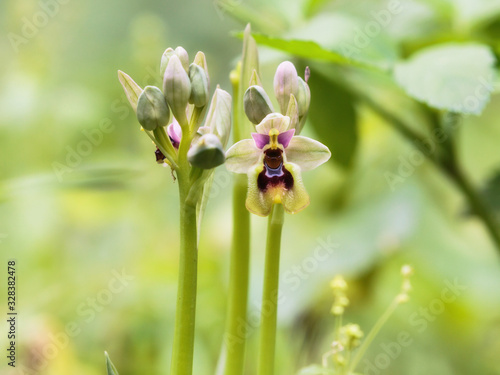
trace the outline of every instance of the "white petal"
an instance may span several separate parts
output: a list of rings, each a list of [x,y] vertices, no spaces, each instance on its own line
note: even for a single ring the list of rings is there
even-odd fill
[[[289,146],[285,150],[286,157],[288,161],[296,164],[304,171],[311,170],[326,162],[330,158],[331,154],[328,147],[319,142],[304,136],[294,136],[290,142]]]
[[[290,124],[290,118],[281,114],[277,113],[270,113],[262,120],[260,124],[256,126],[257,133],[265,134],[267,135],[272,128],[276,129],[281,133],[287,130]]]
[[[253,139],[245,139],[234,144],[226,153],[226,160],[225,165],[228,170],[237,173],[247,173],[250,168],[257,162],[262,152],[262,151],[256,148]]]

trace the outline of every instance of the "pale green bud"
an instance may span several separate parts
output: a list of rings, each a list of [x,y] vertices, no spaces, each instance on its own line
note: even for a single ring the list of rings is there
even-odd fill
[[[287,108],[290,98],[290,94],[293,94],[296,98],[298,94],[299,84],[299,78],[295,67],[292,63],[288,61],[283,61],[278,67],[274,79],[274,87],[275,95],[277,99],[281,110],[281,114],[286,113]]]
[[[203,68],[193,63],[189,68],[189,77],[191,84],[191,94],[189,99],[189,103],[193,104],[197,107],[201,107],[206,106],[209,100],[209,96],[208,81],[207,76]]]
[[[299,116],[302,117],[307,114],[307,113],[309,109],[311,97],[310,89],[307,83],[300,77],[298,78],[299,86],[299,87],[297,95],[297,99],[299,110]]]
[[[290,96],[290,100],[288,105],[286,114],[290,119],[290,129],[296,129],[296,134],[297,136],[300,129],[297,129],[299,124],[299,114],[297,101],[294,95],[292,93]]]
[[[208,68],[205,55],[203,52],[199,51],[195,56],[193,63],[201,67],[205,71],[207,78],[208,83],[210,86],[210,80],[209,75]]]
[[[206,118],[205,125],[209,127],[211,132],[219,137],[223,146],[226,146],[229,138],[231,127],[231,106],[232,102],[231,95],[225,91],[219,88],[217,88],[214,93],[208,113]]]
[[[249,84],[250,86],[254,86],[254,85],[258,86],[263,87],[263,86],[256,70],[255,68],[252,72],[252,73]]]
[[[141,94],[143,90],[131,77],[122,71],[118,70],[118,76],[119,80],[130,103],[135,112],[137,112],[137,107],[138,99]]]
[[[181,127],[187,125],[186,108],[188,104],[191,93],[191,83],[188,75],[184,69],[178,56],[174,55],[170,59],[166,69],[163,84],[163,91],[166,98],[167,102],[171,109],[175,118],[177,119]]]
[[[243,101],[244,103],[244,109],[247,116],[250,121],[255,124],[259,124],[267,115],[274,112],[272,104],[267,94],[263,88],[259,86],[255,85],[249,87],[245,92]]]
[[[139,97],[137,107],[137,117],[140,123],[145,130],[153,131],[158,127],[166,126],[168,124],[170,116],[170,112],[164,96],[159,88],[152,86],[147,86]]]
[[[219,138],[214,134],[203,134],[191,147],[188,152],[188,161],[194,166],[203,169],[211,169],[217,167],[225,162],[225,155],[223,147]]]
[[[165,72],[166,69],[169,61],[172,56],[176,55],[175,51],[171,48],[167,48],[163,54],[161,58],[160,69],[160,75],[162,78],[163,79]]]
[[[176,55],[178,56],[186,72],[188,72],[189,68],[189,57],[187,52],[183,47],[179,46],[175,49],[175,50]]]

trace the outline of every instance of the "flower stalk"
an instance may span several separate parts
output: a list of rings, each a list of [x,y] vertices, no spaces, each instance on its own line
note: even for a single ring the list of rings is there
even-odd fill
[[[282,230],[284,221],[284,210],[282,204],[275,204],[269,217],[268,221],[264,281],[261,312],[261,331],[258,362],[258,375],[273,375],[275,367],[275,351],[277,324],[278,298],[279,288],[279,272],[281,241]]]
[[[143,89],[123,72],[119,72],[119,79],[143,130],[156,146],[155,156],[156,162],[170,167],[178,182],[180,205],[180,233],[179,278],[171,366],[171,375],[191,375],[193,367],[197,285],[198,237],[199,227],[215,168],[225,162],[225,149],[231,126],[231,95],[217,87],[213,95],[206,120],[202,124],[209,102],[209,77],[204,53],[199,52],[190,66],[187,51],[180,46],[174,50],[170,48],[166,50],[161,59],[160,70],[163,80],[163,91],[157,87],[149,86]]]
[[[224,375],[242,375],[244,371],[246,340],[246,335],[242,333],[242,325],[247,319],[247,314],[250,262],[250,215],[245,206],[247,191],[247,178],[243,175],[236,175],[234,179],[233,192],[233,234],[231,246],[227,317],[225,332],[225,364]],[[258,57],[257,46],[251,35],[250,24],[245,28],[242,60],[231,74],[231,80],[233,87],[233,142],[238,142],[249,136],[251,125],[245,115],[243,107],[243,95],[249,84],[253,72],[258,70]]]

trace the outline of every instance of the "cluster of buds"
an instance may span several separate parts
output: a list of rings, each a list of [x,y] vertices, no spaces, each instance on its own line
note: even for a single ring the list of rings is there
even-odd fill
[[[174,49],[168,48],[161,57],[160,72],[163,82],[162,89],[154,86],[148,86],[143,89],[133,81],[131,77],[119,70],[119,79],[143,129],[158,147],[155,153],[157,162],[166,163],[174,169],[178,167],[178,156],[180,144],[187,144],[189,148],[187,155],[190,164],[195,167],[203,169],[211,169],[225,162],[224,149],[228,143],[231,121],[231,95],[217,86],[210,103],[209,89],[210,83],[206,60],[203,52],[198,52],[190,65],[187,50],[181,47]],[[206,119],[203,125],[202,121],[207,113]]]
[[[280,112],[275,111],[269,97],[263,88],[257,73],[253,72],[249,87],[244,94],[244,107],[246,115],[255,126],[256,132],[251,134],[252,138],[243,140],[232,146],[226,153],[226,167],[231,171],[237,173],[246,173],[248,177],[248,190],[246,206],[249,211],[260,216],[270,215],[273,204],[282,204],[285,211],[292,214],[300,211],[309,205],[309,197],[302,182],[301,172],[313,169],[327,161],[332,155],[326,146],[312,139],[299,135],[306,120],[311,98],[307,81],[309,77],[309,69],[306,69],[304,80],[299,76],[292,62],[285,61],[278,66],[274,79],[274,87],[275,95],[280,107]]]
[[[280,114],[290,117],[290,128],[295,130],[295,135],[299,135],[305,123],[310,104],[311,96],[310,90],[307,83],[310,73],[308,66],[305,72],[304,79],[299,76],[295,67],[290,61],[284,61],[278,67],[274,79],[274,92],[280,108]],[[251,85],[246,91],[244,95],[244,106],[245,112],[250,121],[256,125],[262,122],[267,115],[278,112],[274,110],[272,103],[268,95],[262,86],[258,77],[254,72],[251,81]]]
[[[345,307],[349,306],[349,300],[346,293],[348,286],[344,278],[340,275],[338,275],[330,282],[330,286],[332,290],[334,297],[334,301],[331,309],[331,313],[335,316],[340,316],[344,313]]]
[[[404,265],[401,269],[401,274],[403,278],[400,293],[397,295],[396,300],[399,303],[404,303],[408,302],[409,298],[409,292],[411,291],[412,287],[411,288],[410,278],[413,274],[413,269],[412,267],[408,265]]]

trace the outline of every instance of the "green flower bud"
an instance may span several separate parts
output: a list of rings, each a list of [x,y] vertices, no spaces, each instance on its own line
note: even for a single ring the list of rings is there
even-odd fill
[[[277,99],[281,109],[281,113],[286,113],[287,108],[290,98],[290,94],[293,94],[296,98],[298,94],[299,84],[299,78],[295,67],[292,63],[288,61],[283,61],[278,67],[274,79],[274,87],[275,95]]]
[[[210,80],[209,75],[208,68],[205,55],[203,52],[199,51],[196,55],[193,61],[193,63],[201,67],[205,72],[207,78],[208,84],[209,86],[210,84]]]
[[[175,50],[176,55],[178,56],[186,72],[188,72],[189,68],[189,57],[187,52],[183,47],[179,46],[175,49]]]
[[[223,146],[225,147],[228,141],[231,128],[231,108],[232,100],[230,94],[219,88],[217,88],[214,93],[208,113],[204,124],[210,128],[210,132],[218,136]]]
[[[189,77],[191,84],[191,94],[189,99],[189,103],[193,104],[197,107],[202,107],[208,104],[209,98],[208,81],[207,76],[203,68],[193,63],[189,68]]]
[[[272,104],[267,94],[263,88],[259,86],[254,85],[249,87],[246,91],[243,98],[245,112],[250,121],[255,124],[259,124],[267,115],[274,112]]]
[[[296,135],[300,129],[297,129],[297,128],[299,124],[299,111],[297,101],[294,95],[292,94],[291,94],[286,114],[290,119],[290,129],[294,128],[295,130],[296,128]]]
[[[302,117],[307,114],[310,105],[311,95],[309,87],[307,83],[300,77],[298,78],[299,86],[298,92],[296,97],[298,105],[299,111],[299,117]]]
[[[169,61],[172,56],[176,55],[175,51],[171,48],[167,48],[169,49],[166,49],[161,58],[160,69],[160,75],[162,78],[163,79],[165,72],[166,69]]]
[[[252,73],[249,84],[250,86],[254,86],[254,85],[258,86],[263,87],[263,86],[256,70],[255,68],[252,72]]]
[[[138,99],[141,94],[143,90],[131,77],[122,71],[118,70],[118,76],[119,80],[123,88],[128,100],[135,112],[137,112],[137,107]]]
[[[299,123],[296,128],[297,130],[297,134],[299,134],[305,123],[306,119],[309,109],[311,98],[310,88],[306,82],[300,77],[298,78],[299,84],[299,88],[297,98],[299,118]]]
[[[174,55],[170,59],[166,69],[163,84],[163,91],[168,104],[172,111],[174,116],[182,127],[187,124],[186,109],[191,93],[191,83],[188,75],[184,69],[178,56]]]
[[[188,152],[188,161],[194,166],[203,169],[211,169],[217,167],[225,162],[225,155],[223,147],[218,137],[214,134],[206,134],[201,136],[196,143],[192,145]]]
[[[145,130],[152,131],[159,127],[168,125],[170,114],[165,98],[161,90],[153,86],[147,86],[139,97],[137,107],[137,117],[140,123]]]

